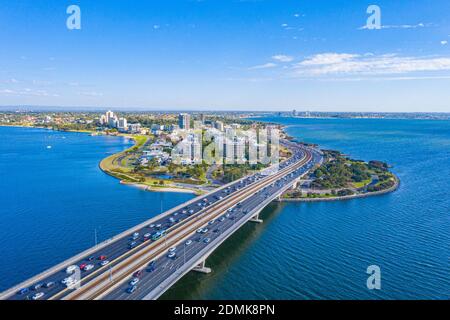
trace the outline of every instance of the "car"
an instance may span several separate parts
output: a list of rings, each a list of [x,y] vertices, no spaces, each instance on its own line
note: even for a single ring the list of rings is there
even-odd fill
[[[156,263],[157,262],[153,261],[151,263],[150,261],[149,268],[148,267],[147,272],[153,272],[155,269]]]
[[[180,213],[177,212],[176,211],[173,215],[174,216],[176,216]]]
[[[220,231],[217,227],[217,229],[213,230],[214,233],[218,233]]]
[[[23,288],[19,290],[18,293],[19,295],[23,295],[29,292],[29,288]]]
[[[185,245],[189,245],[192,244],[192,240],[187,240],[185,243]]]
[[[168,251],[168,252],[172,252],[176,251],[176,247],[171,247]]]
[[[225,219],[225,217],[222,217],[218,220],[221,222],[223,222]]]
[[[203,231],[202,227],[201,229],[200,227],[199,230],[198,228],[196,232],[198,233],[202,233]]]
[[[210,220],[208,224],[210,225],[214,224],[215,220],[211,220],[211,222]]]
[[[136,291],[137,287],[135,284],[134,286],[130,286],[127,290],[127,293],[131,294],[132,293]]]
[[[81,270],[85,268],[87,264],[88,263],[82,263],[79,267]]]
[[[157,224],[156,227],[158,229],[160,229],[162,226],[162,224]]]
[[[187,210],[182,210],[182,214],[186,214],[187,212]]]
[[[147,227],[150,228],[154,228],[155,226],[155,224],[151,224]]]
[[[75,279],[72,277],[66,277],[68,278],[64,278],[61,282],[63,284],[67,285],[67,284],[75,282]]]
[[[170,217],[169,220],[170,223],[174,223],[175,221],[176,220],[172,217]]]
[[[136,271],[133,275],[133,277],[138,278],[140,278],[141,277],[143,272],[141,271],[143,270],[140,270]]]
[[[210,230],[208,228],[204,228],[203,230],[202,228],[202,233],[206,233]]]
[[[102,266],[104,266],[110,263],[110,261],[108,260],[103,260],[105,261],[101,261],[100,264]]]
[[[209,243],[211,239],[210,238],[206,238],[202,241],[205,243]]]
[[[230,216],[230,214],[228,213],[224,216],[227,218],[231,217]]]
[[[140,279],[135,277],[136,278],[134,278],[129,282],[130,286],[134,286],[138,283]]]
[[[102,256],[99,256],[99,260],[102,261],[107,259],[108,258],[104,255],[100,255]]]
[[[133,249],[135,246],[136,248],[137,242],[133,241],[134,242],[129,243],[128,247],[131,249]]]
[[[40,292],[35,294],[32,296],[33,301],[34,300],[38,300],[44,296],[44,293],[43,292]]]
[[[133,233],[132,238],[134,240],[138,239],[139,235],[139,234],[140,233],[137,232]]]
[[[72,265],[66,268],[66,273],[68,274],[70,274],[76,271],[74,270],[77,270],[78,266],[74,265]]]
[[[176,256],[176,252],[171,252],[166,256],[169,258],[174,258]]]
[[[189,210],[189,213],[190,215],[194,213],[194,210],[190,209],[192,210]]]
[[[150,239],[151,235],[151,233],[147,233],[145,234],[144,235],[144,240],[146,240]]]
[[[86,265],[83,269],[84,271],[88,271],[94,268],[94,265],[90,264]]]
[[[54,286],[55,284],[55,282],[54,282],[50,281],[52,282],[48,282],[44,285],[45,287],[46,288],[50,288]]]
[[[41,283],[37,283],[39,284],[34,284],[36,285],[32,286],[32,290],[37,291],[43,287],[43,284]]]
[[[94,256],[90,256],[87,260],[90,261],[92,261],[96,258]]]

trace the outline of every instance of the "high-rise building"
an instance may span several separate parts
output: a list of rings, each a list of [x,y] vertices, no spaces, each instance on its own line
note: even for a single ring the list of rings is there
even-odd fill
[[[118,123],[118,129],[122,131],[126,131],[128,129],[127,120],[128,119],[121,117],[123,118],[119,118]]]
[[[214,123],[214,127],[220,131],[223,131],[224,130],[224,126],[223,122],[219,121],[217,121]]]
[[[297,114],[297,111],[294,109],[292,112],[292,116],[294,116],[294,118]]]
[[[190,130],[190,115],[185,113],[181,113],[183,114],[179,114],[179,125],[180,129]]]

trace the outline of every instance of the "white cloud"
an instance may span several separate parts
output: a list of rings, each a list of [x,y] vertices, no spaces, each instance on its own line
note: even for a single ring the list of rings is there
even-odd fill
[[[26,89],[16,90],[6,89],[0,90],[0,94],[6,95],[21,96],[26,96],[45,97],[56,97],[60,96],[58,94],[50,93],[45,90],[37,90],[28,88],[24,88]]]
[[[442,46],[443,45],[447,45],[448,43],[448,41],[446,40],[444,40],[440,42]]]
[[[272,56],[272,59],[280,62],[291,62],[295,59],[291,56],[286,55],[278,54],[280,55],[276,55]]]
[[[412,29],[430,27],[434,25],[430,23],[424,24],[426,23],[420,23],[413,25],[409,24],[395,25],[383,25],[382,24],[381,29]],[[368,26],[366,25],[359,28],[357,29],[361,30],[368,29]]]
[[[273,68],[277,66],[277,64],[269,62],[269,63],[264,64],[260,65],[257,65],[249,68],[250,70],[259,69],[266,69]]]
[[[306,66],[323,65],[335,64],[350,60],[359,56],[360,55],[342,53],[344,54],[334,53],[325,53],[321,54],[318,54],[311,57],[299,63],[298,65]]]
[[[79,92],[78,94],[83,96],[94,97],[102,97],[103,95],[103,93],[92,91],[88,91],[86,92]]]
[[[373,55],[365,55],[341,53],[325,53],[312,56],[294,65],[294,75],[303,77],[363,75],[367,76],[380,75],[394,75],[418,72],[427,72],[450,71],[450,57],[438,57],[434,56],[418,57],[399,56],[395,54]]]

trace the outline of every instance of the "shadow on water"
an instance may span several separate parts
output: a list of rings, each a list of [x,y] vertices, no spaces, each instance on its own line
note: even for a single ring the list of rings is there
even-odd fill
[[[211,274],[203,274],[195,272],[190,272],[181,279],[164,294],[159,298],[163,300],[195,300],[202,299],[207,291],[211,289],[219,280],[223,278],[228,271],[229,267],[235,263],[242,255],[265,231],[266,227],[282,210],[285,205],[284,203],[272,202],[260,213],[260,217],[265,221],[261,224],[249,222],[245,224],[216,249],[206,260],[206,265],[212,269]]]

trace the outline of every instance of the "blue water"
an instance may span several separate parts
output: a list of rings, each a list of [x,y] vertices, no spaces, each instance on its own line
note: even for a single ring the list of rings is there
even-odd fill
[[[190,194],[179,194],[149,193],[136,188],[120,185],[117,180],[101,172],[98,166],[99,161],[109,155],[120,151],[132,145],[131,141],[117,137],[94,137],[81,133],[66,133],[37,129],[0,127],[0,264],[2,268],[0,275],[0,291],[32,276],[94,245],[96,228],[98,241],[104,240],[155,215],[160,213],[161,207],[165,210],[191,198]]]
[[[385,161],[394,166],[393,170],[401,180],[401,185],[397,192],[382,196],[338,202],[273,204],[264,211],[265,223],[257,226],[249,226],[233,239],[234,243],[210,258],[209,264],[218,271],[207,276],[190,276],[170,293],[171,297],[217,299],[450,299],[450,121],[440,121],[341,119],[327,120],[283,118],[265,118],[289,126],[287,132],[301,140],[319,144],[322,148],[337,149],[357,159]],[[367,277],[366,270],[369,265],[378,265],[381,269],[381,290],[368,290],[366,284]]]
[[[273,204],[263,212],[265,222],[259,225],[247,224],[206,262],[215,271],[208,275],[189,274],[169,293],[172,297],[204,299],[450,299],[450,194],[448,184],[450,173],[450,122],[439,121],[387,120],[329,120],[274,118],[266,119],[288,125],[288,132],[302,140],[320,144],[322,148],[338,149],[357,159],[387,161],[401,180],[399,191],[383,196],[341,202]],[[150,193],[119,185],[116,180],[98,171],[98,162],[107,155],[126,148],[130,143],[119,138],[103,137],[16,128],[0,128],[0,242],[1,258],[0,291],[94,244],[94,229],[98,228],[99,239],[105,239],[158,213],[161,198],[165,209],[187,199],[191,195]],[[366,286],[368,265],[380,265],[382,290],[369,291]]]

